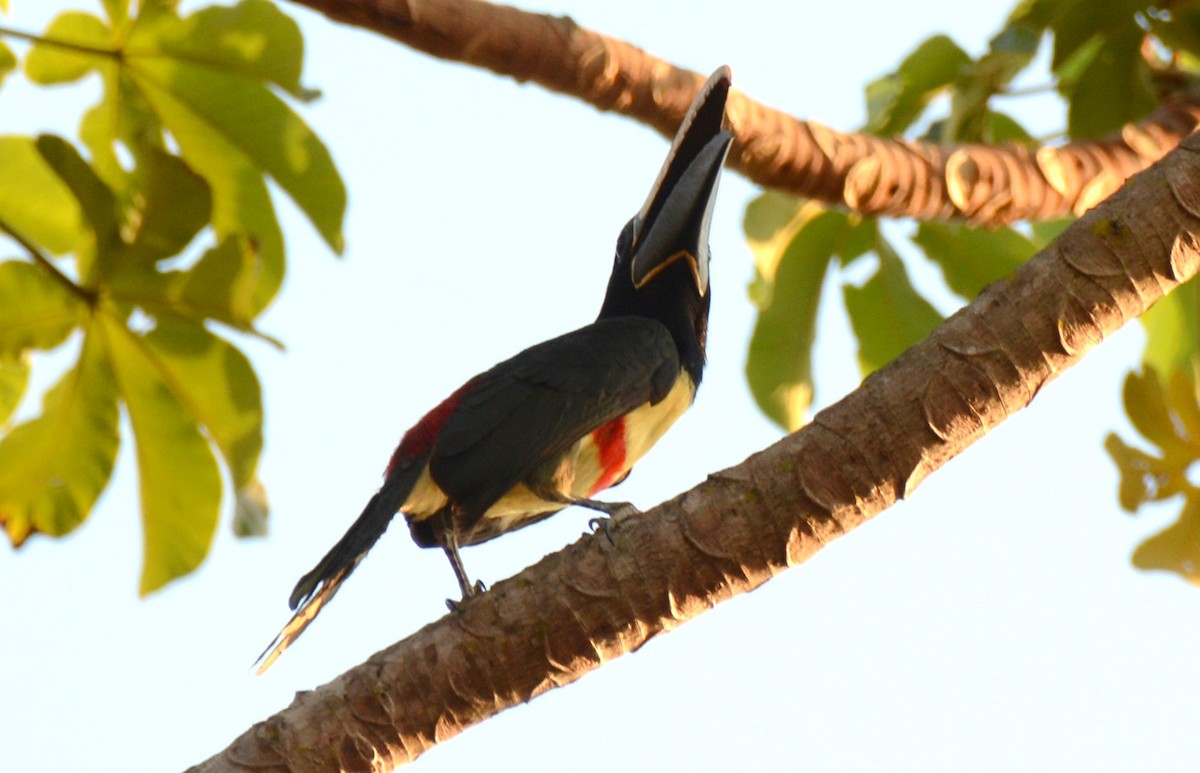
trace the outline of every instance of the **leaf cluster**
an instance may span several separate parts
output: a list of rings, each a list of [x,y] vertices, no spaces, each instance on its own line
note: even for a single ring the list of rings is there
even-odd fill
[[[1106,438],[1105,447],[1120,472],[1118,499],[1123,509],[1133,513],[1145,504],[1182,496],[1183,503],[1177,522],[1144,541],[1134,552],[1133,563],[1140,568],[1174,571],[1193,583],[1200,584],[1200,487],[1189,474],[1200,455],[1200,396],[1195,379],[1191,373],[1181,369],[1173,370],[1165,385],[1154,368],[1148,365],[1142,373],[1131,372],[1126,378],[1123,397],[1127,413],[1135,428],[1156,450],[1152,453],[1131,446],[1113,432]]]
[[[934,35],[920,44],[893,70],[866,86],[867,132],[890,137],[907,137],[935,143],[1038,144],[1031,132],[998,105],[1042,93],[1057,95],[1065,109],[1061,135],[1076,141],[1104,137],[1145,116],[1166,100],[1200,95],[1200,0],[1150,3],[1143,0],[1024,0],[1014,9],[982,54],[974,57],[946,35]],[[922,222],[903,245],[876,221],[768,192],[748,205],[743,226],[757,266],[750,294],[759,311],[747,358],[747,379],[757,403],[770,418],[790,431],[804,424],[814,397],[813,348],[820,304],[841,300],[857,343],[859,368],[864,376],[924,337],[940,320],[930,293],[971,299],[990,283],[1001,280],[1056,237],[1068,219],[985,230],[956,223]],[[1167,296],[1142,318],[1148,334],[1144,358],[1147,375],[1130,374],[1125,393],[1126,409],[1138,430],[1164,450],[1158,458],[1135,450],[1113,434],[1105,445],[1122,471],[1121,503],[1131,511],[1144,502],[1184,493],[1184,507],[1178,524],[1140,546],[1133,559],[1138,566],[1168,568],[1195,579],[1200,541],[1200,498],[1185,473],[1200,456],[1199,435],[1190,421],[1197,410],[1193,376],[1200,361],[1200,300],[1191,284]],[[937,268],[945,286],[921,291],[910,282],[908,268],[923,260]],[[1048,48],[1050,84],[1034,89],[1017,86],[1030,72],[1042,49]],[[851,278],[856,264],[868,267],[869,279],[857,285]],[[825,291],[840,286],[840,298],[821,297]],[[1155,372],[1165,373],[1170,388],[1162,389]]]
[[[135,13],[127,0],[104,0],[105,18],[74,11],[59,15],[40,36],[0,29],[0,77],[19,68],[32,83],[49,86],[98,77],[102,96],[81,118],[78,146],[60,136],[0,136],[0,231],[17,250],[0,264],[0,522],[15,546],[37,533],[59,537],[86,520],[110,479],[121,439],[121,407],[133,432],[139,475],[145,553],[140,588],[145,594],[194,569],[206,555],[219,518],[223,466],[236,503],[235,531],[262,534],[268,508],[258,472],[263,416],[260,384],[248,359],[230,335],[275,341],[256,328],[256,320],[280,290],[285,268],[284,242],[267,183],[269,177],[294,201],[333,250],[341,251],[345,190],[327,148],[284,100],[314,97],[300,82],[303,44],[298,27],[266,0],[244,0],[233,7],[210,7],[182,17],[171,0],[142,0]],[[75,361],[42,397],[40,413],[16,424],[35,353],[74,343]],[[20,60],[3,39],[29,44]]]

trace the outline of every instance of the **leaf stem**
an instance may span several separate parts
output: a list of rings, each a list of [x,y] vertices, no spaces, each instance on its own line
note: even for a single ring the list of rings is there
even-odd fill
[[[22,40],[36,44],[45,45],[78,52],[115,58],[119,57],[119,51],[44,37],[6,27],[0,25],[0,37],[5,36]]]
[[[60,270],[43,251],[0,219],[0,232],[17,242],[29,255],[35,264],[39,265],[55,279],[76,295],[88,305],[93,307],[97,298],[94,292],[81,286]]]

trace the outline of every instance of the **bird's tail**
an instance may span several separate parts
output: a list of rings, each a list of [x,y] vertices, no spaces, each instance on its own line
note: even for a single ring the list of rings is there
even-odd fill
[[[340,587],[387,528],[391,520],[410,491],[420,470],[420,465],[414,465],[417,469],[390,477],[368,503],[362,513],[345,534],[329,551],[316,566],[300,579],[290,596],[289,606],[296,613],[255,662],[257,675],[263,674],[274,662],[302,633],[322,609],[335,595]]]

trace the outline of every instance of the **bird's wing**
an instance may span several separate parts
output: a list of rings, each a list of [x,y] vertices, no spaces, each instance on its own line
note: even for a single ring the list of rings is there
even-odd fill
[[[663,324],[646,318],[626,317],[603,320],[529,348],[473,379],[457,407],[438,432],[430,461],[430,476],[461,508],[468,524],[477,520],[498,499],[544,464],[599,427],[645,403],[657,403],[669,393],[680,373],[679,354],[670,334]]]

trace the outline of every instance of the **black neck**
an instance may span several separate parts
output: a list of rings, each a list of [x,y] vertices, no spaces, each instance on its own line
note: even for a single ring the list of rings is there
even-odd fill
[[[701,381],[705,360],[707,322],[711,298],[711,293],[700,296],[692,273],[685,260],[677,260],[640,289],[634,288],[627,262],[618,259],[609,283],[608,288],[598,319],[626,316],[641,316],[659,321],[669,330],[678,349],[682,365],[697,386]]]

